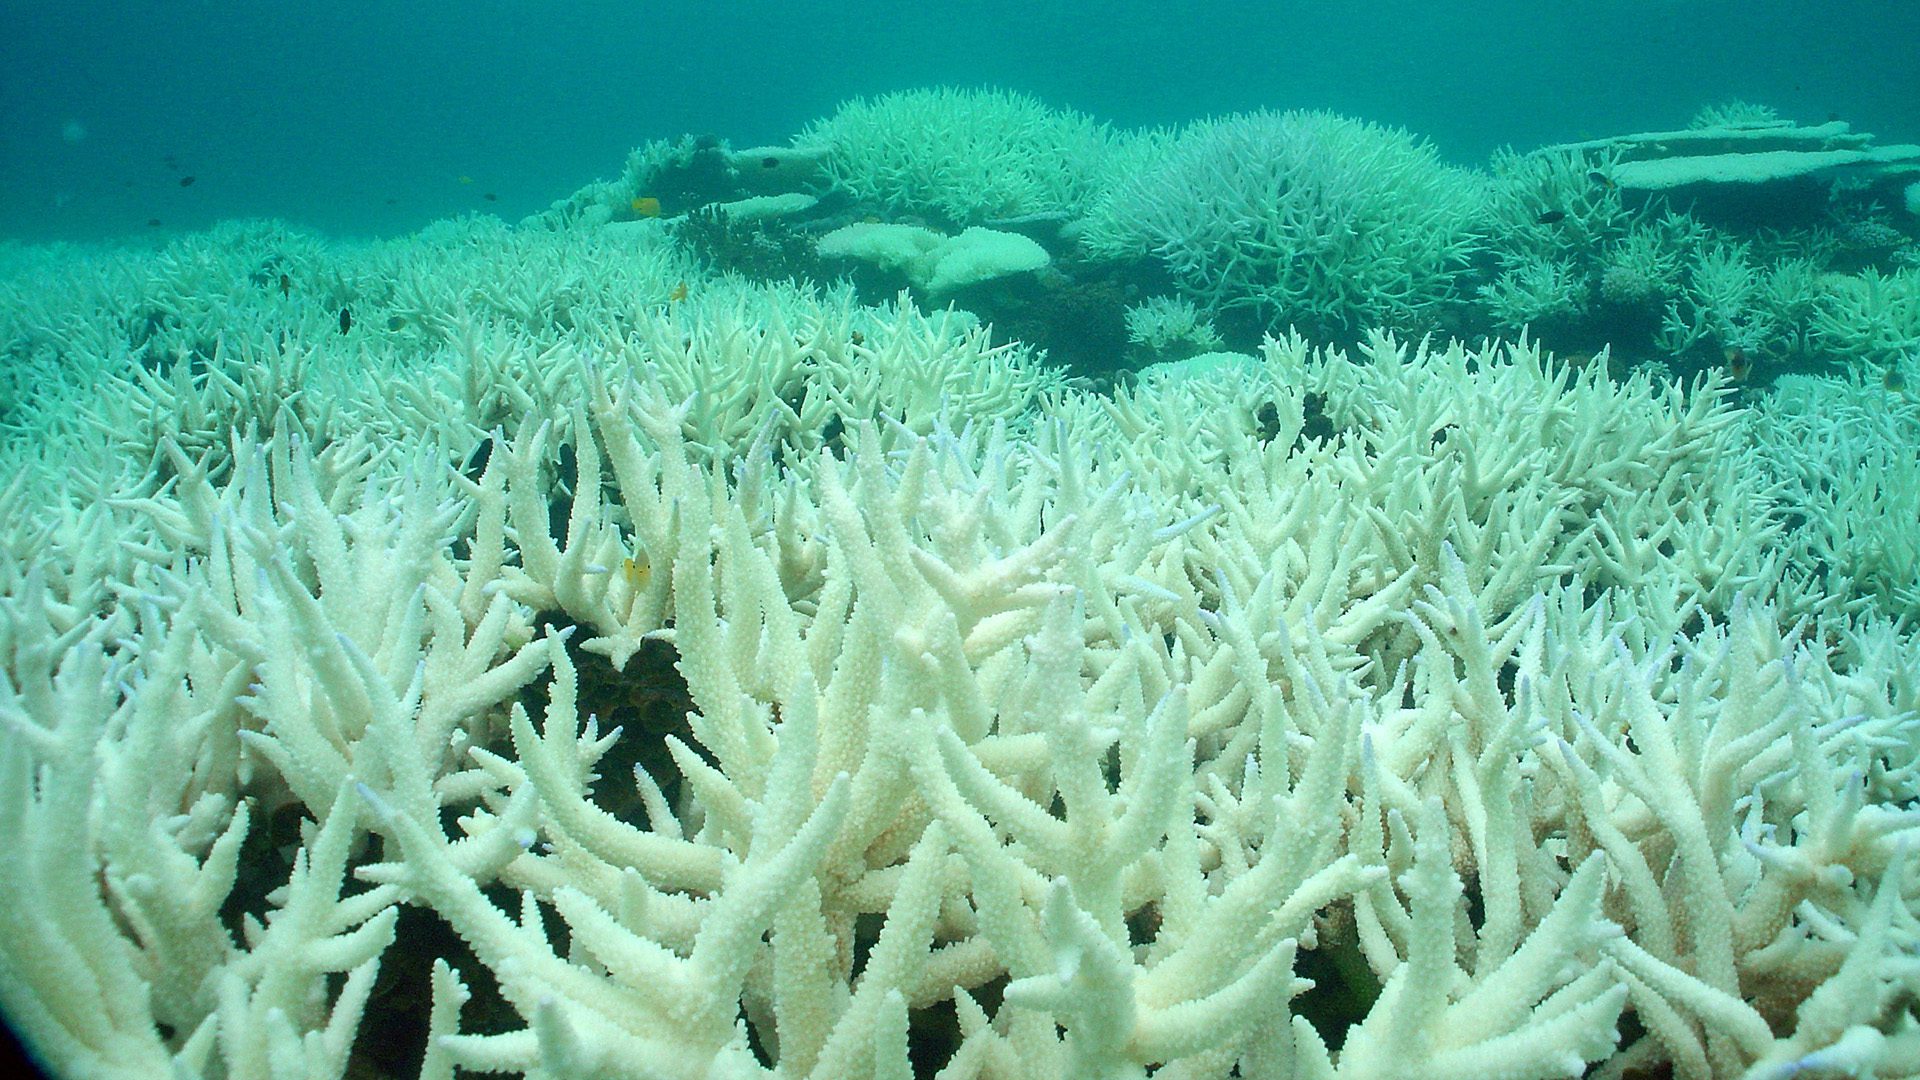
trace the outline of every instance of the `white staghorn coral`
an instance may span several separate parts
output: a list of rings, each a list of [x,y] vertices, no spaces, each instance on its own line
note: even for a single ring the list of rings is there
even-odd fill
[[[580,292],[564,327],[541,305],[428,299],[432,346],[338,378],[366,349],[330,329],[292,339],[300,401],[273,402],[275,379],[105,381],[93,422],[54,392],[31,415],[59,445],[11,444],[0,535],[0,1007],[52,1069],[71,1076],[344,1076],[374,1041],[416,1046],[421,1077],[492,1070],[541,1077],[1548,1077],[1665,1068],[1682,1077],[1915,1069],[1913,881],[1920,649],[1875,593],[1815,578],[1814,541],[1786,535],[1779,477],[1753,468],[1753,424],[1713,377],[1685,387],[1561,366],[1529,343],[1473,349],[1371,337],[1355,354],[1270,339],[1258,357],[1097,397],[1068,388],[958,314],[863,308],[844,295],[697,280],[683,302]],[[391,979],[422,1000],[398,1036],[373,993]]]

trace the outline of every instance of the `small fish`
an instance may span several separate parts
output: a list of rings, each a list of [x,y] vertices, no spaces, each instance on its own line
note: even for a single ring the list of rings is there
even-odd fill
[[[1726,362],[1730,375],[1737,381],[1745,381],[1751,373],[1752,367],[1752,359],[1743,347],[1732,346],[1723,350],[1723,356]]]
[[[389,332],[398,332],[404,329],[407,324],[406,317],[396,314],[389,317],[386,323],[387,328]]]
[[[196,182],[197,177],[193,175],[187,175],[181,177],[178,182],[180,187],[190,187]]]
[[[780,158],[771,155],[762,158],[760,163],[763,168],[770,169],[778,167],[780,163]]]
[[[1553,224],[1566,219],[1566,211],[1556,209],[1550,209],[1539,214],[1536,220],[1538,224]]]
[[[639,217],[646,218],[659,217],[662,211],[661,201],[657,197],[647,196],[639,196],[630,201],[630,210]]]
[[[686,282],[680,281],[669,295],[669,302],[677,302],[685,300],[688,295],[688,286]]]
[[[1618,184],[1610,175],[1600,170],[1592,170],[1587,174],[1589,180],[1606,190],[1617,190]]]
[[[349,333],[353,324],[353,318],[350,308],[343,307],[340,312],[338,321],[339,331],[343,335]]]
[[[1907,387],[1907,380],[1901,368],[1896,364],[1889,364],[1883,373],[1883,386],[1888,392],[1897,394],[1904,393]]]
[[[494,202],[498,201],[498,197],[496,193],[488,192],[483,195],[484,200],[490,202]]]
[[[149,218],[146,223],[148,227],[157,227],[161,225],[161,220],[157,218]]]
[[[458,177],[458,183],[462,185],[470,185],[474,183],[473,177],[463,174]]]
[[[632,591],[637,593],[645,590],[651,579],[651,568],[650,563],[643,554],[638,558],[629,557],[623,560],[622,571],[625,578]]]
[[[860,346],[864,344],[864,336],[859,330],[852,330],[850,337],[850,343],[855,346]]]
[[[279,286],[284,298],[290,297],[292,284],[290,276],[286,273],[282,273],[279,277]]]
[[[384,200],[386,206],[392,206],[397,205],[398,200],[394,197],[389,197]]]

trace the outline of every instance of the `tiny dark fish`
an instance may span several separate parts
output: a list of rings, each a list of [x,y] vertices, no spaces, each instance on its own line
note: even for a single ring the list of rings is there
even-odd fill
[[[292,283],[289,275],[283,272],[279,278],[280,289],[284,297],[290,297]]]
[[[1606,190],[1613,190],[1617,188],[1617,182],[1606,173],[1599,170],[1591,170],[1588,174],[1588,179]]]
[[[1883,374],[1883,385],[1886,390],[1893,393],[1899,393],[1904,392],[1907,386],[1907,380],[1901,369],[1895,365],[1888,365]]]
[[[197,177],[193,175],[187,175],[180,178],[179,182],[179,186],[183,187],[190,187],[196,182]]]
[[[398,332],[404,329],[407,325],[407,321],[404,316],[395,314],[389,317],[387,321],[387,329],[391,332]]]
[[[482,438],[461,466],[461,470],[469,479],[479,482],[489,464],[493,447],[492,438]]]
[[[349,308],[344,307],[340,310],[338,325],[341,334],[346,334],[351,330],[353,323],[353,317]]]
[[[1556,223],[1565,219],[1567,215],[1564,211],[1555,209],[1542,212],[1536,219],[1539,224],[1551,224]]]
[[[493,202],[499,201],[496,193],[490,192],[486,192],[483,197],[486,201]]]
[[[763,168],[771,169],[779,166],[779,158],[772,156],[766,156],[761,159],[761,164]]]
[[[149,218],[146,223],[148,227],[157,227],[161,225],[161,220],[157,218]]]
[[[1726,362],[1730,375],[1737,381],[1744,381],[1752,374],[1752,358],[1743,347],[1736,346],[1723,349],[1723,356]]]

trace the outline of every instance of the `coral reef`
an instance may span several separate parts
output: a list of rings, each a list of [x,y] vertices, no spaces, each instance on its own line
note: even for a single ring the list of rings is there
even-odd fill
[[[1175,297],[1156,296],[1128,307],[1124,316],[1129,343],[1137,347],[1150,363],[1177,360],[1221,349],[1224,342],[1212,321],[1204,316],[1190,301]]]
[[[1907,358],[1920,348],[1920,268],[1904,268],[1887,275],[1870,270],[1858,276],[1832,275],[1819,278],[1814,297],[1813,336],[1828,348],[1884,366]]]
[[[1786,293],[1821,275],[1885,275],[1915,264],[1917,247],[1907,218],[1897,216],[1908,148],[1878,146],[1840,121],[1804,127],[1742,102],[1706,109],[1685,129],[1494,154],[1486,172],[1449,167],[1407,134],[1321,113],[1249,114],[1164,130],[1122,132],[1014,93],[932,88],[849,102],[784,145],[732,149],[716,138],[688,138],[641,147],[620,181],[591,185],[535,220],[546,228],[583,229],[657,216],[675,224],[710,264],[760,277],[820,272],[800,250],[802,238],[830,239],[840,272],[870,301],[911,285],[926,298],[1018,315],[1024,328],[1111,325],[1137,297],[1175,292],[1196,305],[1237,348],[1293,326],[1349,342],[1370,325],[1483,337],[1525,330],[1552,347],[1689,372],[1719,363],[1738,348],[1759,381],[1825,364],[1885,363],[1884,318],[1828,302],[1829,331],[1814,333],[1815,300],[1835,288]],[[1050,265],[1061,273],[1031,288],[968,293],[984,277],[942,277],[935,291],[927,257],[935,241],[958,232],[960,237],[1015,233],[1030,242],[1007,268]],[[1165,359],[1146,351],[1131,358],[1066,357],[1076,370],[1101,373]],[[1675,188],[1648,180],[1648,170],[1695,170]],[[1116,284],[1117,310],[1097,313],[1087,305]],[[1755,288],[1733,288],[1737,265],[1750,269]],[[1787,154],[1779,175],[1746,175]],[[1049,297],[1070,302],[1074,311],[1044,312]],[[1737,161],[1740,177],[1720,176],[1723,158]],[[1072,351],[1057,334],[1048,347],[1064,357]],[[718,212],[739,228],[719,231]]]
[[[949,226],[965,227],[1034,213],[1080,214],[1102,183],[1118,138],[1111,129],[1078,113],[1053,109],[1030,96],[998,90],[945,88],[902,92],[846,102],[832,115],[809,126],[796,137],[797,146],[824,151],[826,174],[859,202],[889,213],[926,213]]]
[[[1403,134],[1322,114],[1252,114],[1128,140],[1005,94],[929,92],[845,108],[790,155],[695,139],[638,153],[631,174],[521,228],[467,217],[395,242],[332,243],[273,223],[238,223],[149,250],[0,249],[0,1011],[55,1074],[116,1080],[516,1074],[539,1078],[1221,1078],[1910,1075],[1919,1070],[1920,543],[1915,543],[1914,268],[1836,265],[1843,228],[1735,232],[1609,187],[1609,158],[1556,150],[1469,174]],[[1031,175],[973,204],[914,172],[959,133],[1013,162],[1063,130],[1115,151],[1053,190]],[[798,249],[886,251],[946,307],[794,278],[751,254],[766,239]],[[1692,375],[1552,356],[1534,330],[1579,337],[1628,319]],[[1703,356],[1725,347],[1853,361],[1760,385]],[[1033,265],[999,277],[936,267],[991,231]],[[988,229],[965,215],[1083,212],[1078,228]],[[926,115],[981,106],[880,146],[878,108]],[[1525,327],[1508,341],[1427,334],[1441,317]],[[1344,341],[1318,345],[1254,316],[1324,326]],[[1261,212],[1242,238],[1218,218]]]
[[[1497,325],[1509,332],[1517,332],[1533,324],[1543,324],[1555,319],[1580,317],[1586,313],[1590,300],[1588,281],[1571,264],[1540,257],[1526,257],[1502,273],[1492,282],[1480,288],[1480,295],[1488,313]]]
[[[885,270],[901,272],[909,282],[935,297],[980,283],[1041,270],[1050,265],[1052,256],[1039,244],[1026,236],[975,226],[951,237],[921,227],[880,223],[854,223],[823,235],[815,245],[822,258],[852,258],[870,262]]]
[[[1453,296],[1455,279],[1476,244],[1471,225],[1481,186],[1472,175],[1442,164],[1432,149],[1403,132],[1321,112],[1259,112],[1197,123],[1181,131],[1150,163],[1115,180],[1089,213],[1079,237],[1089,251],[1102,256],[1151,256],[1163,262],[1185,292],[1208,309],[1254,306],[1280,324],[1349,332],[1365,326],[1412,326]]]
[[[812,239],[780,221],[781,211],[762,212],[755,202],[776,197],[761,196],[741,201],[751,204],[743,208],[739,202],[715,204],[698,208],[667,223],[675,239],[704,264],[716,271],[736,273],[762,280],[810,277],[818,265]]]

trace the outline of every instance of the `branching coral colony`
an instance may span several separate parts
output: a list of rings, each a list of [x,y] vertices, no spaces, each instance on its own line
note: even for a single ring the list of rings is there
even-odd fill
[[[1843,469],[1855,443],[1911,439],[1911,420],[1787,424],[1739,405],[1718,373],[1685,384],[1557,362],[1530,342],[1470,348],[1371,336],[1350,350],[1270,337],[1255,356],[1175,367],[1104,397],[1083,391],[959,312],[862,304],[845,289],[752,284],[692,265],[657,220],[554,233],[454,222],[401,244],[334,249],[270,226],[232,226],[148,257],[5,252],[10,375],[0,549],[0,1009],[57,1074],[123,1078],[392,1076],[966,1078],[1920,1075],[1913,845],[1920,832],[1913,546],[1888,546],[1911,492],[1811,476]],[[345,297],[360,313],[350,335],[332,322]]]

